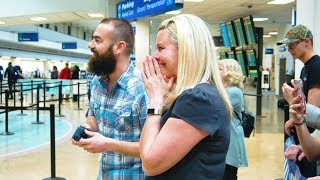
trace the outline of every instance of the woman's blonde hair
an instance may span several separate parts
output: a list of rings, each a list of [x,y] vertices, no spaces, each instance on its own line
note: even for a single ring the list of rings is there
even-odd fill
[[[243,82],[244,78],[241,66],[240,65],[236,60],[232,59],[224,59],[219,61],[219,63],[223,65],[224,72],[225,78],[225,79],[229,84],[231,86],[236,86],[242,89],[243,87]]]
[[[232,117],[232,107],[222,83],[218,67],[215,46],[212,39],[212,36],[205,22],[197,16],[188,14],[182,14],[163,21],[159,26],[158,31],[165,29],[169,30],[172,42],[176,44],[178,49],[178,66],[176,86],[173,89],[169,94],[164,107],[169,107],[172,103],[181,93],[187,89],[195,87],[198,83],[212,83],[218,90],[228,111],[229,117]]]

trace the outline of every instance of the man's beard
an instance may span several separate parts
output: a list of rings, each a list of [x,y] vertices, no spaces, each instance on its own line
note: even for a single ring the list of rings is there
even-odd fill
[[[111,46],[106,53],[100,55],[98,54],[95,56],[91,56],[88,63],[88,71],[93,73],[99,76],[105,76],[109,77],[109,75],[115,71],[116,61],[115,57],[112,51],[112,46]]]

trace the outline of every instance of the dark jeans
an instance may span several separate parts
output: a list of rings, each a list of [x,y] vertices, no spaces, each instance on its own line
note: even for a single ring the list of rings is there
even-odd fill
[[[9,92],[8,90],[9,94],[9,98],[12,99],[13,99],[13,91],[14,81],[8,81]]]
[[[226,163],[225,170],[223,180],[237,180],[237,174],[238,168],[233,166],[231,166],[227,164]]]
[[[312,177],[317,176],[317,166],[316,162],[310,162],[305,158],[303,158],[302,161],[297,161],[297,166],[298,164],[301,173],[304,177],[309,178],[307,177]]]

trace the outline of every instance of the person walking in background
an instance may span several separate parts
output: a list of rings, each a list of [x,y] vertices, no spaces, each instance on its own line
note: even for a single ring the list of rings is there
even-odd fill
[[[84,126],[91,131],[85,130],[85,132],[90,138],[86,139],[82,139],[78,142],[74,141],[72,143],[91,153],[101,153],[101,157],[99,169],[98,179],[102,180],[111,179],[118,180],[133,179],[135,180],[144,179],[145,176],[142,170],[142,165],[139,156],[139,141],[141,133],[147,114],[147,98],[141,76],[141,72],[130,63],[129,57],[132,52],[134,45],[134,38],[133,29],[130,23],[125,20],[113,18],[104,18],[97,27],[93,35],[93,39],[88,46],[93,53],[93,57],[89,61],[88,65],[89,71],[95,74],[91,84],[91,94],[89,110],[87,120]]]
[[[241,112],[244,107],[244,101],[242,89],[243,89],[243,82],[244,78],[241,67],[237,61],[233,59],[226,59],[218,61],[220,73],[223,83],[232,105],[233,109],[233,114],[230,126],[230,143],[228,151],[226,158],[226,167],[223,180],[234,180],[238,179],[237,174],[239,167],[247,167],[248,165],[246,152],[244,140],[244,133],[243,128],[241,124]]]
[[[79,66],[75,65],[74,65],[71,70],[71,79],[79,79],[79,74],[80,70]]]
[[[159,27],[156,42],[157,49],[153,56],[147,56],[143,64],[143,71],[142,75],[144,84],[150,101],[148,108],[148,116],[140,140],[140,155],[142,162],[144,172],[148,175],[146,179],[181,179],[185,180],[204,179],[222,179],[225,167],[225,159],[229,145],[230,131],[229,127],[232,114],[232,107],[222,83],[219,73],[215,48],[210,32],[205,22],[196,16],[184,14],[173,17],[162,22]]]
[[[69,67],[69,64],[67,63],[65,63],[65,67],[61,70],[59,75],[59,79],[71,79],[71,71]]]
[[[16,81],[16,72],[14,67],[13,67],[11,62],[9,62],[8,65],[8,67],[6,68],[4,76],[7,77],[9,90],[9,99],[13,99],[13,88],[14,84]]]
[[[313,36],[311,30],[307,27],[303,25],[297,25],[288,31],[285,37],[286,38],[280,42],[287,44],[289,52],[290,52],[294,59],[298,59],[306,65],[302,68],[300,78],[303,82],[303,91],[306,98],[307,103],[311,104],[317,107],[320,107],[320,56],[316,55],[313,49]],[[297,161],[297,163],[303,176],[307,177],[311,177],[316,175],[317,170],[316,166],[316,162],[308,162],[304,157],[301,161]],[[292,94],[293,88],[288,85],[285,82],[282,88],[284,96],[287,102],[291,102],[292,98],[293,98]],[[293,117],[285,123],[285,132],[289,135],[291,135],[291,129],[294,128]],[[294,134],[297,145],[299,142],[296,133],[292,133]],[[313,132],[315,130],[313,128],[309,128],[309,132]]]
[[[79,79],[79,74],[80,70],[79,66],[75,65],[71,68],[71,79],[75,80]],[[72,98],[74,102],[78,100],[78,96],[77,94],[73,94],[73,97]],[[74,80],[73,83],[75,83]]]
[[[50,75],[51,75],[51,79],[58,79],[58,71],[57,66],[53,66],[53,68]]]
[[[58,78],[62,80],[70,80],[71,78],[71,71],[69,67],[69,64],[67,63],[65,63],[65,67],[60,71]],[[64,94],[64,99],[67,101],[69,101],[69,98],[70,94]]]

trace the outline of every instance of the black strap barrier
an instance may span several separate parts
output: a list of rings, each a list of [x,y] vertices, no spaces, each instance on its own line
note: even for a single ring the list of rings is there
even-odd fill
[[[78,108],[74,109],[77,110],[82,110],[84,109],[80,108],[80,82],[78,82],[77,85],[77,102]]]
[[[59,85],[59,101],[58,108],[59,112],[58,113],[60,114],[54,116],[58,117],[65,117],[65,115],[62,115],[61,112],[62,96],[62,81]]]
[[[55,120],[54,116],[55,112],[54,113],[55,108],[54,104],[50,104],[50,139],[51,157],[51,177],[46,178],[43,180],[65,180],[65,178],[61,177],[56,177],[56,172],[55,155]],[[45,107],[44,109],[46,109]]]
[[[39,88],[38,86],[37,90],[36,103],[37,101],[36,108],[36,121],[31,123],[34,124],[44,124],[44,122],[40,121],[39,120],[39,109],[40,111],[39,104],[39,100],[40,94],[39,96],[40,92],[39,94]]]
[[[8,112],[9,114],[8,103],[9,94],[8,90],[5,90],[5,132],[0,133],[0,135],[11,135],[15,134],[13,132],[9,132],[8,127]]]
[[[20,105],[21,103],[20,112],[21,110],[20,114],[17,114],[17,116],[25,116],[28,114],[24,114],[23,111],[23,98],[24,100],[23,95],[23,84],[20,84]]]

